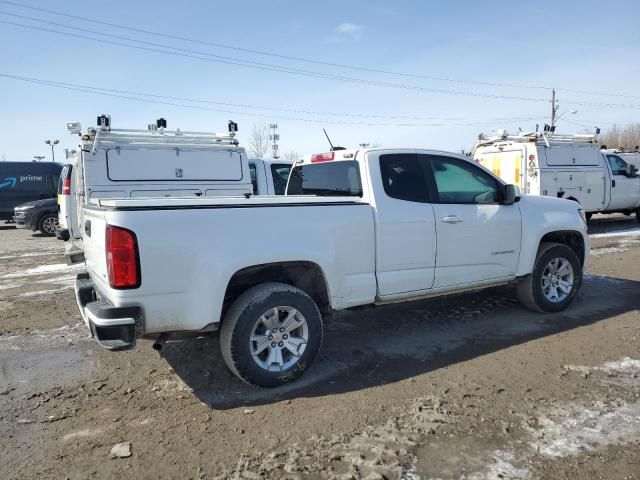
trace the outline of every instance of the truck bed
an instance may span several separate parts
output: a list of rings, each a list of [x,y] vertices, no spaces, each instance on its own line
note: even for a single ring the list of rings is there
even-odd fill
[[[115,307],[139,307],[144,319],[142,327],[144,334],[184,330],[198,330],[219,322],[226,289],[232,277],[245,268],[277,262],[304,262],[322,266],[329,286],[331,307],[338,309],[373,302],[376,296],[374,219],[371,206],[357,197],[274,196],[262,197],[103,199],[85,208],[84,242],[85,258],[89,274],[101,299]],[[141,283],[138,288],[120,290],[109,288],[105,246],[106,229],[108,225],[124,228],[134,233],[138,243]]]

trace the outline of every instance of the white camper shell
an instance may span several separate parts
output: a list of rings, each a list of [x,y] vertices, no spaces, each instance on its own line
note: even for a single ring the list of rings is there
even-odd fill
[[[235,137],[235,126],[227,134],[175,130],[171,131],[165,129],[166,121],[159,119],[155,124],[150,124],[147,130],[119,129],[110,129],[110,117],[98,117],[99,127],[89,128],[85,134],[81,134],[81,143],[76,152],[76,190],[89,203],[96,199],[110,198],[238,195],[252,192],[247,155]],[[70,131],[80,134],[80,124],[72,123],[67,125]]]
[[[534,132],[510,135],[503,131],[496,136],[487,138],[480,136],[473,152],[473,159],[507,182],[518,186],[523,194],[550,196],[576,201],[581,204],[589,216],[594,213],[608,213],[621,212],[627,214],[638,211],[640,204],[640,181],[633,168],[620,159],[609,158],[608,154],[600,149],[596,135],[565,135],[553,133]]]
[[[174,130],[166,130],[166,119],[159,119],[144,130],[111,128],[111,117],[102,114],[97,120],[98,127],[89,128],[82,134],[80,122],[66,123],[70,133],[80,135],[81,140],[78,148],[67,154],[67,161],[73,164],[73,177],[67,199],[69,204],[65,210],[65,223],[67,231],[61,233],[60,237],[78,241],[77,245],[68,246],[66,257],[69,264],[82,260],[81,232],[83,223],[83,208],[86,204],[97,203],[100,199],[113,198],[231,196],[252,194],[253,190],[247,155],[236,139],[237,124],[229,121],[229,133],[217,133]]]

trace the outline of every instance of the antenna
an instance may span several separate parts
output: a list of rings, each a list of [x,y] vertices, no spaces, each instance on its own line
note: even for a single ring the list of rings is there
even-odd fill
[[[323,128],[323,131],[330,145],[332,151],[334,150],[334,146],[331,141],[329,136],[328,135],[326,131],[327,130]]]

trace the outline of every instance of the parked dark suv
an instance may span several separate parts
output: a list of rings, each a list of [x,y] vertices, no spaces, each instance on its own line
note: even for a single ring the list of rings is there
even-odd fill
[[[45,235],[50,236],[55,236],[58,225],[58,206],[56,197],[48,199],[32,201],[20,205],[14,209],[14,215],[13,219],[17,228],[22,228],[29,229],[34,231],[38,230]]]
[[[14,215],[14,208],[27,202],[55,198],[62,165],[54,162],[6,162],[0,161],[0,220],[11,220]]]

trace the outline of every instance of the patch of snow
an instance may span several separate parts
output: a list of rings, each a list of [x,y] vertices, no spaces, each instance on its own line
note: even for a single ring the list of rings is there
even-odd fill
[[[464,473],[454,478],[473,480],[485,480],[510,479],[523,480],[531,478],[531,473],[527,466],[536,464],[541,458],[562,458],[604,448],[610,445],[621,444],[636,441],[640,438],[640,401],[628,402],[620,399],[612,402],[599,401],[587,404],[581,402],[561,403],[554,407],[545,409],[537,419],[537,426],[528,428],[530,437],[524,440],[524,444],[517,442],[473,456],[467,456],[459,467]],[[611,360],[594,367],[575,365],[564,365],[564,369],[589,374],[595,371],[629,377],[631,383],[622,379],[621,385],[626,386],[637,392],[639,385],[640,360],[626,357],[615,360]],[[440,471],[426,477],[431,480],[442,480]],[[415,475],[407,479],[420,478],[414,466],[411,470]],[[451,474],[444,477],[451,478]]]
[[[640,403],[624,403],[611,409],[603,404],[597,404],[590,408],[579,405],[571,405],[538,419],[544,439],[530,444],[535,450],[546,456],[555,457],[562,457],[579,454],[586,450],[592,450],[627,441],[640,436]]]
[[[640,236],[640,227],[636,227],[628,229],[609,232],[590,234],[589,237],[594,239],[597,238],[609,238],[613,237],[636,236]]]
[[[81,265],[75,265],[69,266],[65,264],[50,264],[48,265],[43,265],[33,268],[23,270],[3,275],[0,278],[16,278],[49,274],[70,271],[78,270],[84,267]]]
[[[17,295],[19,297],[33,297],[43,295],[48,295],[58,293],[62,291],[68,290],[74,286],[65,285],[65,286],[56,289],[42,290],[22,293]]]
[[[91,340],[90,335],[84,323],[80,322],[73,325],[66,325],[61,327],[45,330],[36,330],[26,334],[20,335],[0,336],[0,350],[29,350],[35,348],[42,348],[42,344],[50,347],[67,344],[68,342],[87,341]]]
[[[29,252],[11,255],[6,255],[0,256],[0,259],[11,259],[26,258],[42,256],[60,255],[62,253],[58,251],[43,251],[39,252]],[[5,251],[1,253],[6,253]]]
[[[97,436],[103,433],[101,429],[96,430],[85,429],[63,435],[63,441],[67,441],[71,440],[88,438],[92,437]]]

